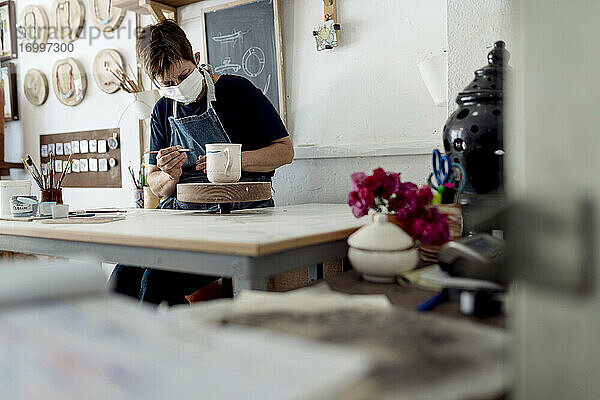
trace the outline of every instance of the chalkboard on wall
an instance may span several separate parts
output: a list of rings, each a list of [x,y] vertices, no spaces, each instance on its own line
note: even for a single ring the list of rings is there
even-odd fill
[[[229,74],[242,76],[248,79],[267,96],[285,123],[285,100],[283,74],[283,64],[281,44],[281,33],[279,19],[279,7],[278,0],[241,0],[202,10],[205,36],[204,49],[204,57],[213,68],[213,72],[217,74]]]

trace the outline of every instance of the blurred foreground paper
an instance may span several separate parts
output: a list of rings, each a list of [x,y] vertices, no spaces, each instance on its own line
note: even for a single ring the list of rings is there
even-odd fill
[[[23,265],[0,269],[0,296],[5,304],[21,291],[38,293],[38,302],[31,300],[19,307],[0,307],[0,392],[3,398],[14,400],[46,399],[66,399],[107,400],[200,398],[213,399],[318,399],[330,397],[367,374],[370,366],[369,360],[363,353],[302,339],[240,327],[225,328],[212,325],[199,326],[192,333],[154,311],[129,299],[114,295],[106,295],[102,276],[84,268],[79,270],[54,264],[52,278],[37,267]],[[70,291],[57,289],[62,285],[77,289]],[[90,289],[86,296],[83,288]]]
[[[44,302],[55,299],[73,298],[83,295],[87,296],[104,294],[107,292],[105,278],[98,264],[82,262],[73,262],[66,261],[62,262],[42,264],[38,263],[21,263],[5,265],[0,264],[0,310],[5,307],[13,305],[19,305],[32,302]]]

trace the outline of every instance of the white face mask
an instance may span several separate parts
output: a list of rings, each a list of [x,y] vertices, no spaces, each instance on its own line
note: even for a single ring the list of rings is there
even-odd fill
[[[161,95],[181,103],[189,103],[195,101],[202,91],[204,78],[202,73],[197,68],[178,85],[165,87],[159,85],[159,88]]]

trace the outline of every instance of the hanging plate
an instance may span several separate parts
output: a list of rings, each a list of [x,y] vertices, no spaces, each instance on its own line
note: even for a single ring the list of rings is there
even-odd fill
[[[119,52],[113,49],[104,49],[99,52],[95,58],[93,66],[93,74],[96,83],[101,90],[109,94],[114,93],[120,89],[120,84],[118,80],[111,72],[119,69],[124,71],[124,62]]]
[[[85,73],[80,63],[73,58],[66,58],[58,61],[54,64],[52,75],[52,81],[54,93],[60,102],[68,106],[74,106],[80,103],[85,96],[87,88],[87,81]]]
[[[33,5],[29,5],[24,7],[21,13],[20,21],[21,37],[25,39],[26,43],[38,44],[30,51],[40,51],[39,45],[47,44],[49,28],[49,22],[47,14],[41,7]]]
[[[91,22],[100,30],[106,32],[111,32],[117,29],[121,24],[125,16],[126,11],[125,9],[113,7],[113,0],[88,0],[88,7]]]
[[[55,31],[56,38],[61,41],[66,43],[75,41],[80,35],[84,26],[85,11],[83,3],[79,0],[54,0],[50,8],[50,22],[52,27]]]
[[[30,103],[34,105],[39,106],[45,103],[47,99],[49,90],[47,78],[44,73],[36,69],[29,69],[25,75],[24,80],[24,92],[25,96]]]

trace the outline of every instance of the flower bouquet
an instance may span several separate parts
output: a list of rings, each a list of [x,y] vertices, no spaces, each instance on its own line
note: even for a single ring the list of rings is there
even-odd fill
[[[433,195],[430,188],[425,185],[420,188],[412,182],[401,182],[400,173],[388,173],[381,168],[374,170],[372,175],[368,176],[364,173],[352,173],[352,190],[349,194],[348,203],[357,218],[367,215],[371,209],[377,213],[384,213],[390,215],[390,220],[396,223],[410,235],[423,246],[437,248],[449,240],[449,229],[446,215],[440,213],[432,204]]]

